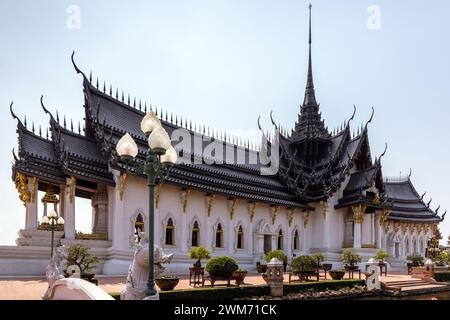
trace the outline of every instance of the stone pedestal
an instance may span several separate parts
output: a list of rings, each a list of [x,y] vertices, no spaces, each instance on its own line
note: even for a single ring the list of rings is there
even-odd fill
[[[272,259],[267,265],[267,282],[270,288],[272,298],[273,297],[282,297],[283,295],[283,263],[279,260],[276,258],[272,258]]]

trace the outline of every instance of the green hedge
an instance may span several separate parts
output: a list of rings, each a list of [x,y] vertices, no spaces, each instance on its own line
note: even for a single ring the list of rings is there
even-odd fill
[[[332,290],[336,290],[347,287],[347,288],[351,288],[355,286],[365,286],[365,280],[353,279],[346,279],[342,280],[328,280],[317,282],[306,282],[286,284],[284,286],[284,294],[296,293],[309,290],[322,291],[327,289]]]
[[[251,286],[235,287],[209,288],[184,289],[171,291],[160,292],[160,300],[180,300],[184,299],[189,300],[203,300],[226,299],[242,298],[245,297],[270,295],[270,288],[266,285],[255,285]],[[346,287],[353,287],[357,285],[364,286],[366,282],[363,280],[328,280],[330,281],[309,282],[286,284],[284,286],[284,294],[295,293],[310,290],[322,291],[328,289],[334,290]]]
[[[434,275],[434,279],[439,282],[450,282],[450,272],[435,272]]]
[[[270,288],[266,285],[251,285],[253,286],[232,287],[202,288],[183,289],[171,291],[159,291],[161,301],[162,300],[228,300],[245,297],[270,295]],[[355,286],[365,286],[365,280],[344,279],[346,280],[329,280],[317,282],[308,282],[285,284],[284,287],[284,294],[296,293],[309,290],[322,291],[327,290],[325,289],[335,290],[347,287],[347,288],[351,288]],[[120,300],[120,293],[114,293],[110,295],[115,299]],[[450,274],[450,272],[445,274]]]

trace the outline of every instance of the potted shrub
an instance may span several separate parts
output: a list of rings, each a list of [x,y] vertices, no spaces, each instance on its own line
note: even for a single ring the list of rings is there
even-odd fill
[[[445,251],[441,251],[438,256],[437,256],[435,260],[436,266],[441,267],[447,267],[447,263],[449,259],[448,253]]]
[[[307,255],[303,255],[298,257],[297,257],[292,260],[291,265],[293,272],[293,273],[302,277],[312,275],[316,275],[317,269],[317,261],[312,257]]]
[[[272,258],[276,258],[281,261],[284,261],[286,256],[284,252],[281,250],[271,250],[273,251],[269,251],[265,256],[265,260],[268,262],[270,262]]]
[[[422,265],[424,259],[420,254],[416,253],[413,254],[406,257],[407,260],[410,261],[413,267],[418,267]]]
[[[223,280],[228,281],[228,286],[234,272],[238,270],[238,265],[235,259],[226,256],[222,256],[216,258],[210,259],[206,265],[206,270],[209,274],[211,281],[211,285],[214,286],[214,282],[218,280]]]
[[[386,263],[389,258],[389,254],[384,250],[378,250],[373,258],[379,262],[379,265],[384,265]]]
[[[157,285],[161,290],[166,291],[173,290],[177,285],[179,281],[179,277],[175,276],[162,276],[160,277],[155,279],[155,281]]]
[[[199,247],[195,247],[190,250],[189,253],[189,258],[192,259],[196,260],[194,264],[193,263],[193,267],[200,268],[202,267],[201,262],[201,260],[206,260],[211,258],[211,256],[209,251],[207,248],[200,246]]]
[[[340,280],[344,277],[345,273],[345,271],[343,270],[330,270],[329,273],[332,279],[335,280]]]
[[[98,257],[92,255],[89,252],[90,249],[86,247],[79,244],[77,244],[69,247],[68,251],[68,255],[66,264],[66,268],[72,265],[75,265],[79,267],[81,275],[81,278],[91,282],[97,283],[93,279],[96,275],[91,271],[98,265],[99,261]]]
[[[361,262],[361,258],[359,254],[358,254],[353,250],[349,249],[345,249],[343,253],[341,260],[344,264],[346,270],[358,270],[358,263]]]

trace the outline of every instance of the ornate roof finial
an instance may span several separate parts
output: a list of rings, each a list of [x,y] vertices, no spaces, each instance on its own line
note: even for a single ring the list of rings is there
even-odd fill
[[[309,46],[309,53],[308,68],[307,81],[305,95],[304,99],[303,106],[316,106],[317,104],[315,96],[314,86],[313,82],[312,65],[312,31],[311,14],[312,4],[310,3],[308,9],[309,7],[309,42],[308,40]]]

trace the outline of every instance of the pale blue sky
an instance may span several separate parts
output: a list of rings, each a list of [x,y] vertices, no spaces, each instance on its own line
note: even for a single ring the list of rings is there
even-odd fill
[[[76,62],[86,72],[92,69],[94,74],[131,94],[176,113],[221,129],[255,129],[257,116],[261,114],[267,127],[271,108],[276,119],[286,127],[291,127],[295,122],[304,91],[307,62],[307,1],[216,0],[142,1],[20,1],[4,0],[0,2],[0,105],[1,128],[0,191],[3,209],[0,214],[0,244],[13,244],[18,230],[24,226],[24,208],[20,203],[11,178],[11,148],[17,147],[16,122],[9,115],[9,101],[14,100],[16,113],[47,127],[48,118],[39,107],[39,97],[43,93],[48,107],[77,121],[83,118],[83,97],[81,79],[73,70],[70,60],[70,52],[76,49]],[[450,179],[448,142],[450,131],[448,124],[450,93],[450,33],[450,1],[399,0],[393,1],[319,1],[313,2],[313,59],[316,94],[328,127],[334,127],[350,116],[355,103],[358,108],[354,126],[370,118],[370,106],[375,105],[375,118],[369,129],[373,156],[380,154],[386,141],[390,147],[383,161],[384,176],[395,176],[413,169],[412,179],[420,193],[427,191],[426,201],[433,196],[432,207],[450,208],[448,185]],[[377,4],[381,11],[381,30],[367,29],[367,7]],[[73,30],[66,27],[67,7],[77,5],[81,10],[81,28]],[[87,232],[90,221],[87,210],[76,225]],[[441,225],[445,238],[450,232],[450,221]]]

